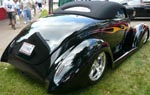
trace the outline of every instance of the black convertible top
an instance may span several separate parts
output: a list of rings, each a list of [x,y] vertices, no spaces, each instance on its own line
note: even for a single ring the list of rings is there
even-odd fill
[[[115,2],[101,1],[78,1],[74,2],[71,2],[64,5],[60,7],[55,11],[54,10],[54,14],[73,14],[85,16],[97,19],[110,19],[114,18],[118,10],[122,9],[125,10],[125,7],[124,6],[120,4]],[[78,8],[85,8],[83,9],[76,9]]]

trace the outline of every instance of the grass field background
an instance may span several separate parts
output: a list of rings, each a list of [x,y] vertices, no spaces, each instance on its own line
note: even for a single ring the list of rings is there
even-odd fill
[[[65,94],[66,95],[150,95],[150,41],[147,42],[140,50],[135,53],[116,68],[112,69],[111,69],[108,71],[100,82],[93,86],[82,89],[79,91],[74,92]],[[21,74],[19,70],[15,69],[12,65],[10,65],[7,63],[2,63],[1,61],[0,66],[0,95],[54,95],[52,94],[48,94],[46,89],[45,85],[42,84],[29,77],[26,77]]]

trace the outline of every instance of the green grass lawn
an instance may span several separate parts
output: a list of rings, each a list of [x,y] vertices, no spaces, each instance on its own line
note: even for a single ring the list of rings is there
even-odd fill
[[[114,69],[110,69],[99,83],[93,86],[89,87],[85,89],[80,89],[82,90],[74,92],[64,95],[150,95],[150,41],[140,49],[140,50],[135,53],[121,64],[116,68]],[[6,63],[0,63],[0,95],[54,95],[52,94],[47,94],[47,92],[46,87],[42,84],[29,77],[26,77],[22,75],[19,71],[20,70],[16,70],[13,66]]]

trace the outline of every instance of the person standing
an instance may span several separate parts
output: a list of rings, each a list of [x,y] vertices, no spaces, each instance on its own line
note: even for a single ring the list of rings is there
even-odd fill
[[[32,8],[34,12],[34,15],[36,15],[36,4],[35,0],[31,0]]]
[[[21,2],[21,6],[23,13],[24,23],[27,24],[25,23],[31,22],[31,12],[32,4],[30,0],[22,0]]]
[[[17,13],[17,14],[20,18],[21,13],[21,9],[20,11],[21,7],[20,0],[15,0],[16,7]]]
[[[6,10],[8,14],[9,22],[10,22],[9,25],[11,25],[14,30],[16,29],[15,25],[16,21],[16,17],[15,19],[16,13],[16,9],[15,4],[13,0],[5,0],[3,6]]]
[[[17,14],[16,15],[16,24],[20,24],[20,17],[21,13],[20,6],[21,8],[20,1],[21,0],[14,0],[16,7]]]
[[[38,6],[40,10],[41,12],[42,10],[42,2],[44,1],[40,0],[36,0]]]

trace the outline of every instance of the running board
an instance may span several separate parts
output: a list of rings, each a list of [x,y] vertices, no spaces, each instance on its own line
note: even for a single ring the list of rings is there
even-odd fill
[[[114,61],[113,64],[115,65],[119,63],[127,58],[137,50],[137,46],[136,48],[134,48],[126,52],[121,56]]]

